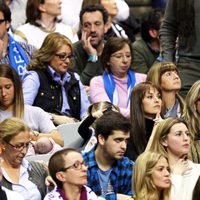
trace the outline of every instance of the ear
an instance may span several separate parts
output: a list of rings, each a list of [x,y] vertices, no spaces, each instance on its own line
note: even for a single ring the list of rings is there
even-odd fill
[[[65,176],[63,172],[57,172],[56,175],[56,177],[59,181],[64,182],[65,182],[66,178],[65,180]]]
[[[42,12],[46,12],[45,5],[43,4],[39,4],[39,5],[38,9]]]
[[[105,139],[103,135],[101,134],[99,134],[98,137],[98,143],[102,145],[106,144],[105,143]]]
[[[11,26],[11,22],[7,21],[5,22],[6,24],[6,29],[9,29]]]
[[[168,146],[168,142],[166,138],[162,139],[161,139],[160,143],[165,147],[166,147]]]
[[[107,33],[107,32],[110,28],[111,27],[111,23],[109,21],[105,23],[107,24],[104,25],[104,34]]]
[[[149,30],[149,35],[153,38],[158,38],[159,34],[158,30],[152,29]]]

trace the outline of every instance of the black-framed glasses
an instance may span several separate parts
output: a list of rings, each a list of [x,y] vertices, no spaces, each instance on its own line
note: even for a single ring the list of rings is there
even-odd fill
[[[26,143],[22,143],[14,145],[8,142],[6,142],[7,144],[11,146],[11,147],[17,151],[22,151],[25,147],[27,149],[33,145],[31,142]]]
[[[67,59],[71,60],[74,59],[75,56],[72,54],[61,53],[59,54],[55,54],[61,61],[65,61]]]
[[[84,162],[76,161],[74,164],[65,168],[61,169],[61,171],[65,171],[69,169],[70,169],[80,170],[84,164],[85,167],[89,166],[86,164],[88,163],[86,163],[83,161]]]
[[[5,21],[7,20],[3,19],[0,19],[0,24],[1,24]]]

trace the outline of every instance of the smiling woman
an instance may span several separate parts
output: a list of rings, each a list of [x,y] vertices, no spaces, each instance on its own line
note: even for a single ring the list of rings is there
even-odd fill
[[[65,36],[59,33],[50,33],[45,39],[40,49],[38,50],[27,69],[28,70],[24,77],[23,82],[23,92],[26,105],[27,104],[37,106],[42,108],[51,114],[54,123],[58,125],[64,123],[70,122],[74,122],[77,120],[81,120],[87,113],[87,109],[90,103],[87,97],[86,92],[79,78],[78,74],[71,72],[69,68],[71,67],[73,60],[73,49],[71,41]]]

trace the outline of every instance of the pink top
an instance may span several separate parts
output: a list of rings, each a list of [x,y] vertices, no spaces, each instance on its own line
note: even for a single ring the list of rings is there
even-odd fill
[[[127,78],[125,79],[121,79],[114,76],[113,75],[116,85],[116,89],[119,95],[118,98],[118,105],[117,105],[120,109],[121,113],[126,117],[130,117],[130,107],[126,105],[128,105],[128,97]],[[90,99],[92,103],[97,103],[102,101],[106,101],[110,102],[110,100],[107,94],[105,89],[103,80],[102,76],[96,76],[92,78],[90,82]],[[145,82],[146,80],[146,74],[135,73],[136,82],[135,85],[136,85],[141,82]]]

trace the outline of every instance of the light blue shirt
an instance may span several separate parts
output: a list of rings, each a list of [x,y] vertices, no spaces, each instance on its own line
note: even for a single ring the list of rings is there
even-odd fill
[[[31,167],[27,160],[24,159],[20,167],[19,183],[14,183],[10,178],[2,166],[2,169],[3,175],[5,179],[9,181],[12,185],[12,190],[21,194],[22,197],[23,195],[24,200],[42,200],[41,195],[36,185],[28,179],[29,177],[28,171],[29,167]]]
[[[35,99],[38,93],[39,87],[40,87],[40,83],[38,74],[34,71],[26,71],[24,76],[22,84],[23,88],[24,100],[25,104],[32,105],[33,105]],[[68,102],[67,96],[65,91],[64,84],[70,80],[71,76],[68,72],[65,73],[61,79],[61,75],[57,73],[54,69],[49,66],[48,69],[48,71],[52,77],[53,80],[60,84],[62,89],[62,93],[63,103],[61,112],[67,115],[69,115],[69,112],[70,108]],[[80,79],[79,75],[75,73],[75,78],[79,81],[79,85],[81,94],[81,105],[80,116],[82,120],[87,114],[87,110],[90,104],[84,87],[80,80]]]

